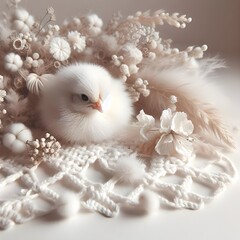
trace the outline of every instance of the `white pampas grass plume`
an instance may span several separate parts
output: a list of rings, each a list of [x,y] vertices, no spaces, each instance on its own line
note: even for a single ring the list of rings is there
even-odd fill
[[[64,194],[60,196],[57,203],[58,207],[56,210],[59,216],[66,218],[76,215],[79,212],[80,208],[80,202],[78,198],[77,194],[76,194],[72,192],[64,192]]]
[[[144,212],[150,214],[155,212],[159,210],[160,204],[159,198],[157,194],[150,190],[145,190],[140,194],[139,199],[138,207]]]
[[[121,157],[118,161],[115,167],[116,175],[120,180],[120,181],[134,183],[139,182],[144,178],[145,172],[145,165],[141,162],[139,160],[134,153],[133,155]]]

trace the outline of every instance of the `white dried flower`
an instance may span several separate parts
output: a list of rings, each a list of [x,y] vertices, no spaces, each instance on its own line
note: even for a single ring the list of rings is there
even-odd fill
[[[24,9],[22,9],[16,8],[14,13],[13,14],[13,28],[19,32],[24,33],[28,32],[32,29],[34,22],[34,18]]]
[[[187,136],[191,135],[193,131],[194,127],[191,121],[187,119],[187,114],[183,112],[177,112],[173,114],[170,108],[166,110],[164,110],[161,116],[160,121],[160,131],[163,133],[169,133],[171,130],[180,135]]]
[[[48,81],[54,77],[54,75],[50,74],[44,74],[40,76],[34,73],[30,73],[27,77],[26,82],[27,87],[30,92],[37,95],[40,95],[41,91],[42,92]]]
[[[132,86],[134,89],[145,97],[149,96],[150,92],[149,88],[148,90],[147,87],[149,84],[147,80],[144,80],[140,78],[137,78],[135,82]]]
[[[168,109],[163,111],[160,120],[160,132],[163,133],[160,139],[157,143],[155,149],[160,155],[166,155],[168,156],[173,155],[176,153],[186,158],[191,157],[193,153],[193,148],[192,143],[189,139],[189,136],[193,133],[194,127],[191,121],[187,119],[187,114],[183,112],[178,112],[172,113],[172,111],[169,107]]]
[[[77,51],[77,52],[81,52],[85,49],[86,45],[86,38],[85,36],[81,36],[81,34],[77,31],[70,31],[68,34],[68,39],[70,43],[73,47],[73,49]]]
[[[53,6],[52,8],[51,6],[47,8],[47,13],[51,15],[54,15],[55,12]]]
[[[142,126],[140,132],[141,136],[146,140],[148,140],[148,136],[147,138],[148,133],[155,125],[155,120],[152,116],[145,114],[145,113],[142,109],[139,114],[138,113],[137,118],[139,122]]]
[[[43,160],[47,158],[53,157],[57,155],[61,147],[61,144],[52,136],[48,133],[46,133],[44,138],[33,140],[35,141],[28,141],[27,143],[30,148],[29,151],[29,155],[31,156],[31,160],[34,164],[38,164],[39,163]]]
[[[123,62],[130,65],[134,65],[138,64],[142,61],[143,57],[142,52],[132,44],[125,44],[121,49],[119,55],[123,56]]]
[[[61,61],[65,61],[66,60],[70,57],[71,51],[71,49],[69,43],[64,39],[60,37],[56,37],[52,39],[50,43],[50,48],[49,50],[52,55],[53,55],[54,59]]]
[[[95,36],[101,33],[102,29],[101,29],[103,25],[103,23],[102,19],[101,19],[95,14],[90,14],[86,16],[82,19],[83,24],[86,26],[86,31],[87,31],[89,35],[94,36]]]
[[[6,132],[3,137],[3,145],[13,152],[16,153],[21,153],[25,151],[27,147],[26,142],[28,141],[32,141],[32,134],[30,130],[22,123],[13,123],[7,128]]]
[[[23,63],[22,59],[21,58],[18,54],[12,53],[10,53],[5,56],[5,68],[10,71],[12,72],[16,72],[17,71],[22,67]]]

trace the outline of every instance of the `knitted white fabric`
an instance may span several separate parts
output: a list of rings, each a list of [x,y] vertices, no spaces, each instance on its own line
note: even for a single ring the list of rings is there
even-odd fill
[[[201,208],[207,202],[223,191],[228,184],[232,182],[236,175],[235,169],[231,161],[224,156],[220,156],[219,159],[211,160],[206,159],[199,161],[195,159],[186,163],[181,160],[174,158],[165,158],[160,156],[150,159],[143,159],[141,163],[145,167],[144,175],[141,179],[133,176],[122,176],[122,179],[118,177],[118,160],[123,157],[129,158],[129,161],[137,161],[132,156],[135,152],[135,145],[126,145],[120,142],[116,141],[96,145],[63,147],[60,151],[59,155],[53,159],[45,160],[42,164],[30,167],[18,163],[24,161],[24,157],[15,157],[0,159],[0,173],[5,176],[0,179],[1,191],[6,190],[11,187],[12,183],[18,182],[19,184],[14,196],[4,200],[0,198],[0,228],[5,229],[17,224],[25,222],[38,216],[46,214],[58,207],[58,200],[65,192],[56,189],[56,184],[63,185],[75,193],[82,207],[102,214],[108,217],[113,217],[118,215],[122,205],[128,205],[135,209],[144,208],[141,204],[140,197],[145,192],[151,191],[155,193],[160,204],[180,209],[184,208],[196,210]],[[91,180],[88,176],[88,172],[94,169],[103,175],[105,179]],[[126,194],[118,190],[121,185],[129,190],[130,186],[132,190]],[[204,191],[196,187],[196,183],[205,187]],[[201,166],[196,167],[200,161]],[[174,180],[170,177],[177,177]],[[147,204],[152,205],[151,201]]]

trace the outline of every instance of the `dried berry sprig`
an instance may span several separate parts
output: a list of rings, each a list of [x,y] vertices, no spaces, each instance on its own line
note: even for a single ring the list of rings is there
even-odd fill
[[[55,137],[54,137],[48,133],[46,133],[44,138],[37,139],[33,141],[27,141],[27,145],[30,147],[29,152],[31,162],[36,165],[36,164],[40,164],[43,161],[52,157],[55,157],[58,153],[61,147],[61,144],[57,141]]]

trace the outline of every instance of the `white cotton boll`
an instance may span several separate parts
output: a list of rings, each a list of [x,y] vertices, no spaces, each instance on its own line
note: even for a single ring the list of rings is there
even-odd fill
[[[13,123],[6,129],[6,133],[3,136],[3,145],[7,148],[14,153],[20,153],[24,152],[27,148],[26,142],[28,141],[32,141],[33,138],[30,129],[27,128],[24,124],[20,123]]]
[[[14,17],[15,19],[24,20],[28,18],[29,14],[25,9],[16,9],[14,13]]]
[[[25,33],[30,31],[34,23],[34,19],[25,9],[21,9],[17,8],[13,14],[13,24],[12,22],[13,29],[17,30],[18,32]]]
[[[7,131],[15,135],[16,135],[20,132],[25,128],[25,125],[22,123],[14,123],[9,126]]]
[[[145,173],[145,165],[141,162],[139,161],[135,155],[131,155],[129,156],[125,156],[120,158],[117,163],[115,167],[116,174],[119,179],[124,182],[129,182],[133,183],[137,182],[141,182],[144,177]]]
[[[6,133],[3,138],[3,144],[4,146],[8,146],[12,145],[12,143],[16,140],[16,136],[10,133]]]
[[[79,212],[80,208],[80,201],[78,197],[75,193],[69,192],[65,192],[59,199],[57,205],[58,203],[58,207],[56,210],[58,214],[62,217],[63,217],[67,218],[77,214]]]
[[[5,56],[5,68],[10,71],[12,72],[16,72],[17,71],[22,67],[23,63],[22,59],[21,58],[18,54],[12,53],[10,53]]]
[[[7,131],[15,135],[16,135],[24,129],[25,129],[25,125],[22,123],[14,123],[9,126]]]
[[[103,23],[102,19],[97,16],[99,15],[94,14],[90,14],[86,16],[82,19],[82,21],[86,28],[86,32],[87,31],[89,35],[94,36],[95,36],[101,33],[102,29]]]
[[[14,153],[21,153],[25,151],[26,149],[26,143],[21,141],[17,139],[16,139],[11,146],[11,149],[10,150]]]
[[[139,199],[139,205],[138,205],[140,209],[141,209],[145,212],[150,214],[158,211],[160,206],[160,203],[159,198],[157,194],[150,190],[145,190],[140,194]]]
[[[32,135],[31,131],[28,130],[30,129],[26,129],[22,130],[19,134],[18,132],[17,138],[20,139],[21,139],[22,142],[25,142],[29,140],[30,139],[32,139]]]

